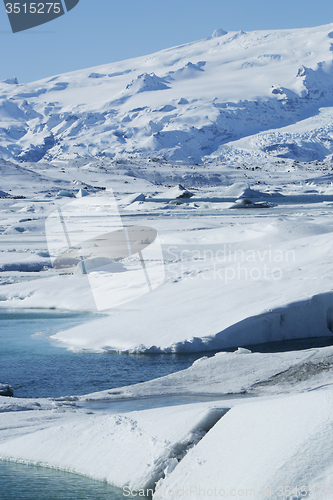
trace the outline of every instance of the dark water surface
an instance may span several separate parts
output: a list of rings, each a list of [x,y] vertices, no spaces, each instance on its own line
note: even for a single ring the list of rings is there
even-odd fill
[[[79,395],[123,386],[145,381],[187,368],[197,359],[204,355],[201,353],[172,355],[168,354],[131,355],[112,353],[77,353],[69,351],[50,339],[49,336],[57,332],[96,318],[96,316],[62,311],[20,311],[0,310],[0,382],[12,385],[14,389],[14,395],[18,397],[58,397],[70,395]]]
[[[13,386],[15,397],[58,397],[91,393],[146,381],[188,368],[197,359],[205,355],[212,356],[215,352],[174,354],[146,354],[134,355],[111,353],[80,353],[69,351],[49,338],[54,333],[96,318],[94,314],[77,313],[62,311],[28,310],[18,311],[0,309],[0,383],[7,383]],[[333,337],[317,338],[274,342],[247,347],[254,352],[279,352],[327,346],[333,344]]]
[[[187,368],[197,359],[204,355],[211,356],[215,352],[205,353],[132,355],[122,355],[114,353],[74,353],[63,348],[48,338],[55,332],[81,324],[97,316],[63,311],[13,311],[0,309],[0,382],[12,384],[16,397],[59,397],[69,395],[79,395],[114,388],[145,381]],[[74,474],[41,467],[29,466],[0,460],[0,500],[124,500],[123,491],[105,483]],[[110,405],[109,411],[124,411],[213,400],[218,398],[201,395],[182,396],[143,398],[134,401],[78,403],[78,406],[88,407],[93,410],[106,409]],[[244,346],[255,352],[280,352],[332,345],[332,337],[318,338],[268,343],[255,346]]]

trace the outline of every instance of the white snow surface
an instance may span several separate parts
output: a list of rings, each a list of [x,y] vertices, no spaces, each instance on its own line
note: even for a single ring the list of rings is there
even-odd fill
[[[238,182],[228,187],[217,187],[209,192],[203,188],[197,189],[190,200],[182,199],[179,207],[164,202],[166,190],[148,199],[147,182],[144,194],[119,195],[125,210],[120,214],[125,225],[148,225],[157,230],[162,247],[166,277],[164,283],[150,293],[120,306],[109,309],[106,316],[80,326],[56,334],[54,338],[73,350],[140,352],[179,352],[216,350],[279,340],[326,336],[331,336],[333,331],[332,260],[331,256],[332,236],[331,205],[333,201],[330,174],[317,173],[317,178],[307,182],[294,181],[302,170],[291,175],[291,182],[282,188],[263,184],[263,189]],[[54,198],[58,191],[54,191],[49,200],[3,200],[4,220],[0,268],[12,280],[3,282],[0,292],[0,308],[51,308],[77,310],[97,310],[87,274],[59,275],[52,268],[45,240],[45,216],[67,203],[66,198]],[[139,285],[125,280],[121,286],[117,272],[115,278],[101,284],[110,304],[119,304],[119,296],[140,297]],[[233,199],[250,194],[253,200],[270,199],[274,206],[254,212],[229,210]],[[106,191],[96,195],[102,205],[113,200]],[[30,278],[15,284],[15,272]],[[268,174],[261,170],[260,175],[271,182]],[[179,192],[177,185],[171,192]],[[107,174],[110,182],[115,178]],[[139,197],[142,201],[130,202]]]
[[[248,154],[254,158],[282,157],[306,161],[321,160],[332,154],[332,116],[333,96],[332,73],[332,40],[333,24],[306,29],[242,32],[226,32],[217,29],[211,37],[137,58],[56,76],[27,84],[11,80],[1,83],[0,120],[0,154],[2,158],[33,162],[96,156],[119,157],[125,154],[160,155],[172,160],[183,160],[197,162],[210,158],[226,159]]]
[[[211,357],[204,356],[193,363],[190,368],[159,378],[142,383],[115,389],[88,394],[78,397],[80,401],[116,400],[129,398],[152,397],[164,395],[179,395],[184,394],[199,395],[203,394],[218,395],[242,395],[259,396],[304,391],[317,390],[325,386],[332,385],[331,371],[333,364],[333,347],[324,347],[297,351],[268,353],[254,353],[242,347],[233,352],[220,352]]]
[[[122,487],[127,486],[131,488],[151,488],[164,473],[164,469],[191,445],[195,444],[224,411],[205,405],[195,405],[165,408],[124,414],[112,414],[103,411],[96,414],[87,410],[64,409],[59,405],[54,404],[53,409],[30,411],[2,412],[0,407],[1,435],[0,440],[0,458],[19,461],[25,463],[46,466],[86,475]]]
[[[184,498],[188,496],[197,499],[206,496],[215,496],[229,498],[240,498],[244,496],[278,499],[282,496],[295,499],[303,487],[303,496],[309,496],[315,492],[319,496],[321,491],[325,491],[327,498],[332,498],[332,417],[333,395],[332,390],[324,390],[317,393],[311,393],[240,405],[233,408],[218,422],[196,447],[191,450],[174,470],[158,485],[154,498]]]
[[[326,336],[328,343],[333,334],[332,241],[333,228],[332,123],[332,26],[291,30],[226,33],[218,29],[212,37],[144,57],[62,75],[26,85],[11,79],[1,83],[0,126],[0,309],[56,309],[96,311],[93,294],[86,274],[58,274],[52,265],[45,234],[45,219],[80,193],[110,205],[111,189],[118,200],[119,218],[124,226],[149,226],[157,231],[162,247],[166,276],[165,282],[144,297],[129,279],[121,290],[113,286],[125,268],[115,266],[116,281],[104,284],[111,304],[123,294],[140,298],[107,310],[104,316],[52,336],[63,347],[80,351],[136,353],[207,351],[191,368],[153,381],[91,394],[53,399],[24,399],[0,397],[0,458],[64,469],[132,488],[158,487],[154,497],[189,496],[174,493],[192,488],[193,499],[222,487],[226,498],[245,498],[245,490],[255,491],[255,498],[308,497],[333,499],[332,470],[332,346],[288,352],[256,353],[249,350],[259,343]],[[145,403],[165,404],[164,408],[118,411],[111,405]],[[245,198],[268,205],[257,210],[229,210],[234,203]],[[191,404],[175,406],[179,397],[190,398]],[[15,386],[15,381],[0,380],[0,387]],[[103,224],[95,217],[94,231],[102,231]],[[207,394],[217,400],[194,403]],[[189,199],[179,197],[184,189],[194,195]],[[85,228],[79,227],[76,236],[84,240]],[[222,351],[233,346],[236,352]]]
[[[210,350],[287,339],[332,335],[333,323],[332,302],[333,298],[331,279],[333,268],[330,250],[332,240],[331,225],[311,221],[295,222],[291,220],[252,222],[248,217],[245,226],[230,226],[225,219],[221,228],[166,234],[162,239],[166,264],[166,282],[148,295],[131,302],[116,310],[110,310],[110,315],[57,334],[53,337],[74,349],[101,350],[136,352],[173,352]],[[36,307],[37,303],[46,306],[80,309],[94,308],[86,277],[62,276],[58,278],[50,278],[41,283],[35,282],[11,286],[8,290],[11,295],[2,304],[6,306]],[[108,291],[110,299],[119,291],[113,291],[111,281]],[[62,287],[62,294],[57,293],[56,282]],[[20,288],[20,300],[15,299]]]
[[[1,200],[2,228],[0,306],[4,308],[51,308],[94,311],[92,294],[85,275],[57,275],[51,266],[46,244],[44,223],[47,215],[69,201],[56,197],[60,186],[86,184],[93,186],[104,184],[118,186],[118,198],[128,203],[139,194],[144,194],[143,209],[129,214],[119,208],[124,224],[150,225],[157,229],[162,243],[167,277],[165,283],[145,297],[109,311],[107,316],[57,334],[55,338],[71,349],[168,352],[222,348],[228,345],[246,345],[266,341],[332,335],[332,197],[331,174],[326,171],[328,163],[299,165],[289,174],[284,171],[291,164],[274,164],[282,170],[274,174],[267,164],[259,173],[248,169],[229,171],[230,181],[223,186],[194,188],[194,197],[178,206],[170,206],[162,200],[169,185],[157,186],[147,181],[97,172],[98,160],[86,170],[70,164],[64,174],[61,167],[37,167],[30,181],[28,171],[19,170],[18,176],[25,199],[5,199]],[[279,499],[279,487],[304,488],[319,495],[322,487],[330,500],[332,458],[331,453],[332,377],[333,355],[331,346],[290,352],[254,353],[242,348],[199,359],[189,369],[144,383],[76,397],[66,395],[58,400],[24,399],[0,397],[0,458],[76,472],[128,489],[156,489],[155,497],[173,496],[167,492],[185,491],[192,486],[192,496],[197,499],[199,490],[224,489],[233,498],[235,488],[242,497],[242,489],[255,490],[258,499],[269,491],[272,498]],[[274,206],[259,213],[228,210],[238,196],[250,195],[253,200],[273,199]],[[111,405],[158,402],[161,397],[168,406],[140,411],[114,410]],[[176,406],[175,397],[200,397],[215,396],[215,401]],[[251,277],[252,270],[264,267],[281,269],[282,275],[277,280],[269,274]],[[223,270],[237,268],[238,264],[249,272],[226,280]],[[92,195],[106,201],[109,196],[108,191]],[[34,174],[43,176],[34,193]],[[169,166],[156,163],[165,175]],[[255,183],[256,175],[261,177],[261,186]],[[11,178],[3,176],[8,186]],[[31,261],[37,268],[31,272]]]
[[[105,480],[128,491],[156,488],[155,498],[188,496],[187,491],[192,488],[191,497],[200,498],[199,490],[224,489],[226,497],[235,497],[235,490],[254,490],[259,498],[264,498],[269,490],[273,499],[279,499],[280,487],[303,488],[313,491],[325,489],[327,498],[331,499],[333,457],[331,440],[333,399],[332,384],[332,347],[295,352],[270,354],[257,354],[241,348],[234,353],[220,353],[211,358],[198,360],[188,370],[147,383],[112,391],[56,400],[32,400],[0,397],[0,459],[50,467],[86,475],[95,479]],[[118,413],[112,409],[113,401],[138,402],[142,405],[154,395],[168,394],[171,400],[177,389],[180,394],[198,391],[220,394],[215,402],[192,404]],[[93,403],[102,398],[103,409],[95,409]],[[248,397],[234,393],[248,388]],[[231,397],[227,400],[222,393],[229,390]]]

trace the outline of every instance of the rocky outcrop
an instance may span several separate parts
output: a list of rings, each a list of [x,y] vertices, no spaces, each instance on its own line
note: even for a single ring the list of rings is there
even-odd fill
[[[1,384],[0,382],[0,396],[14,397],[13,387],[8,384]]]

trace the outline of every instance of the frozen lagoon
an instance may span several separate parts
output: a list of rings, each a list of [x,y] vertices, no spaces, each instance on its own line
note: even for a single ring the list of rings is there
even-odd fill
[[[196,449],[204,454],[212,432],[216,434],[217,443],[220,430],[227,436],[240,432],[239,426],[244,425],[248,431],[241,433],[242,446],[252,446],[252,424],[247,424],[248,418],[259,419],[258,432],[266,432],[266,441],[271,431],[280,432],[280,441],[284,439],[285,428],[278,429],[272,415],[279,414],[289,422],[290,415],[283,416],[289,406],[303,408],[304,416],[313,404],[322,409],[330,393],[328,389],[330,382],[329,370],[333,363],[333,347],[320,347],[330,342],[330,337],[261,345],[256,348],[269,352],[253,353],[245,349],[201,357],[192,364],[192,354],[174,355],[120,355],[70,352],[56,345],[43,336],[31,337],[25,327],[22,343],[12,338],[13,346],[30,360],[38,354],[56,352],[61,368],[63,360],[84,356],[86,361],[91,357],[118,357],[121,361],[133,358],[146,362],[160,358],[185,358],[191,367],[151,381],[119,387],[123,376],[121,370],[114,389],[107,385],[107,390],[82,396],[51,399],[0,398],[0,457],[31,466],[16,465],[10,462],[0,462],[3,484],[0,489],[7,494],[7,499],[32,499],[36,487],[44,495],[47,490],[59,500],[72,492],[73,498],[107,498],[118,499],[123,496],[123,486],[128,491],[154,489],[157,483],[156,498],[165,498],[165,492],[191,488],[193,498],[200,498],[199,488],[210,490],[212,484],[232,490],[234,485],[254,489],[258,498],[266,483],[240,483],[237,468],[240,459],[229,454],[228,465],[220,463],[221,456],[218,448],[205,458],[208,469],[215,471],[206,482],[202,479],[195,482],[194,476],[200,476],[191,462],[185,467]],[[53,322],[53,329],[67,321],[80,322],[84,316],[56,311],[42,312],[34,311],[7,312],[2,310],[3,321],[15,322],[20,331],[27,320],[32,328]],[[312,389],[312,396],[304,400],[280,395]],[[224,421],[233,426],[233,412],[244,422],[235,429],[224,430]],[[308,429],[308,423],[302,424],[303,418],[296,412],[297,427]],[[229,470],[222,483],[215,482],[222,469]],[[321,410],[311,416],[320,428]],[[20,487],[28,474],[32,477],[28,488]],[[299,437],[300,447],[306,438],[306,429]],[[49,381],[45,380],[45,388],[52,386],[52,369]],[[233,443],[226,440],[222,447],[234,448]],[[182,480],[192,470],[192,479]],[[55,470],[43,472],[41,465]],[[62,370],[61,376],[66,384],[67,376]],[[288,448],[275,452],[286,454]],[[271,465],[275,464],[275,456],[271,456]],[[141,376],[137,370],[132,376]],[[312,349],[303,350],[312,344]]]
[[[149,297],[96,322],[60,332],[55,337],[72,350],[137,352],[185,352],[235,347],[283,339],[333,335],[332,284],[332,193],[331,160],[301,164],[288,159],[271,161],[264,153],[265,146],[281,141],[273,131],[266,134],[239,141],[218,151],[217,159],[210,157],[204,165],[187,165],[162,159],[84,158],[73,161],[17,165],[1,163],[4,216],[0,228],[2,240],[1,267],[7,273],[0,294],[0,307],[74,309],[89,310],[91,300],[80,279],[53,276],[42,236],[43,214],[54,209],[55,195],[59,190],[85,187],[96,194],[94,186],[113,187],[117,183],[121,196],[136,192],[134,201],[123,206],[123,217],[131,222],[147,219],[162,236],[168,273],[165,285]],[[286,353],[252,353],[242,350],[199,359],[188,369],[160,379],[60,401],[36,399],[1,400],[1,423],[0,444],[2,456],[79,472],[118,484],[139,485],[158,482],[156,496],[165,497],[165,492],[194,488],[193,497],[218,488],[234,498],[234,492],[254,491],[256,497],[270,491],[270,497],[332,496],[332,402],[331,387],[332,349],[327,347]],[[107,400],[180,397],[184,392],[195,394],[246,393],[253,396],[224,400],[220,419],[206,434],[201,432],[214,402],[152,409],[112,415],[101,408]],[[316,117],[285,128],[283,141],[297,141],[296,157],[304,157],[312,152],[322,158],[330,152],[329,141],[316,141],[331,134],[331,108],[318,110]],[[263,191],[257,196],[273,201],[275,206],[257,213],[230,213],[226,196],[231,191],[218,184],[249,180]],[[166,195],[149,181],[167,184],[175,179],[200,188],[188,205],[169,204]],[[319,75],[318,85],[331,94],[326,72],[307,70],[316,66],[307,63],[297,79],[311,93],[312,74]],[[317,31],[321,55],[307,52],[312,61],[330,61],[331,26]],[[44,283],[22,281],[13,273],[29,273],[45,277]],[[219,256],[230,251],[239,261],[223,262]],[[239,32],[235,41],[237,49],[247,35]],[[279,58],[280,46],[270,57],[274,66]],[[13,201],[8,194],[27,196],[27,200]],[[147,203],[138,191],[155,198]],[[210,77],[209,63],[201,74]],[[231,187],[237,198],[243,194]],[[211,181],[216,187],[205,190]]]
[[[186,207],[171,209],[169,215],[152,215],[152,223],[161,233],[165,250],[167,276],[166,283],[152,294],[103,318],[61,332],[51,337],[74,351],[69,355],[108,356],[110,351],[153,353],[172,353],[196,351],[204,347],[208,352],[187,369],[155,380],[121,387],[108,386],[97,394],[95,386],[71,397],[52,399],[1,398],[0,457],[75,472],[119,486],[140,487],[157,484],[156,495],[163,496],[163,487],[179,486],[186,475],[194,485],[192,472],[201,480],[197,486],[208,489],[217,482],[221,469],[228,471],[223,480],[231,489],[241,480],[237,475],[239,456],[234,444],[239,433],[238,446],[246,454],[240,472],[245,478],[251,460],[254,466],[248,484],[260,492],[276,473],[276,456],[282,471],[291,470],[288,464],[297,455],[306,457],[297,471],[313,467],[314,475],[306,478],[309,487],[323,483],[330,487],[329,470],[331,462],[328,448],[323,454],[324,460],[313,452],[317,441],[322,449],[330,426],[332,349],[327,347],[281,353],[252,353],[241,349],[234,353],[222,352],[210,357],[208,349],[226,349],[226,331],[236,347],[281,339],[332,335],[332,310],[331,207],[327,204],[314,203],[310,206],[285,207],[250,215],[241,211],[234,215],[221,208],[202,209],[199,217],[191,218]],[[53,276],[51,271],[44,271],[45,279],[2,285],[0,306],[18,308],[49,307],[89,310],[89,299],[78,278]],[[265,280],[237,279],[226,282],[208,279],[215,263],[223,276],[224,263],[217,260],[191,259],[192,250],[223,249],[224,245],[246,257],[249,250],[259,249],[258,262],[270,246],[283,252],[296,251],[296,261],[281,262],[282,280]],[[107,408],[113,402],[119,408],[148,401],[165,405],[148,409],[129,407],[121,413],[111,413]],[[266,457],[269,465],[263,480],[255,475],[254,467],[262,467],[261,456]],[[185,403],[184,394],[195,398],[185,405],[166,406],[168,400]],[[8,252],[4,256],[7,261],[7,274],[12,261],[22,257]],[[145,218],[150,210],[146,206],[148,212],[127,216],[128,222]],[[211,427],[210,411],[220,411],[220,419]],[[279,481],[289,485],[289,477],[279,472]],[[228,449],[228,469],[223,461],[223,448]],[[302,452],[311,435],[310,455]],[[211,400],[197,402],[201,394],[211,395]],[[214,471],[209,483],[203,480],[209,470]],[[328,410],[322,416],[312,408],[324,408]],[[260,432],[271,450],[265,451]],[[183,250],[190,250],[190,259],[185,259]],[[218,443],[223,435],[223,445],[214,448],[214,442]],[[17,237],[24,248],[24,233]],[[253,264],[245,261],[249,274]],[[286,433],[289,421],[293,433]],[[297,485],[302,474],[296,471]],[[5,241],[13,245],[13,235]],[[202,474],[198,472],[196,463],[202,467]]]

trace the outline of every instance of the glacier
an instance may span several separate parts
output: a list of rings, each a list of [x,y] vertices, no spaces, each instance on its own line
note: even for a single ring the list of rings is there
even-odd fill
[[[94,297],[86,275],[78,272],[59,275],[53,267],[45,232],[45,220],[73,200],[96,200],[100,206],[116,201],[123,226],[149,226],[160,235],[166,277],[163,283],[148,294],[106,310],[106,314],[80,326],[56,332],[51,339],[74,351],[144,355],[200,352],[203,356],[186,370],[143,383],[87,394],[83,386],[81,396],[65,395],[57,399],[4,397],[9,387],[15,389],[15,380],[0,380],[0,459],[66,470],[111,483],[124,489],[124,496],[143,496],[138,493],[150,489],[155,499],[212,496],[224,498],[333,498],[332,466],[332,339],[333,331],[332,246],[333,168],[332,164],[333,68],[333,24],[314,28],[228,33],[219,28],[211,37],[146,56],[55,76],[24,85],[12,77],[0,83],[0,309],[95,311]],[[324,337],[329,346],[271,352],[271,342]],[[107,282],[105,291],[115,304],[120,292]],[[253,352],[257,343],[266,343],[268,352]],[[127,281],[125,291],[141,292]],[[118,410],[122,403],[133,404],[131,409]],[[78,237],[84,234],[84,225],[76,228]],[[97,213],[96,227],[102,229]]]
[[[144,157],[157,154],[171,160],[181,160],[199,164],[209,159],[228,160],[230,155],[238,157],[245,151],[254,157],[290,158],[302,161],[322,160],[333,153],[331,123],[333,100],[332,71],[332,42],[333,24],[325,26],[305,29],[243,32],[227,32],[219,30],[206,39],[165,50],[146,56],[56,76],[27,84],[20,84],[14,79],[8,79],[0,84],[0,154],[3,159],[30,162],[64,160],[86,157],[116,158],[122,155],[139,154]]]

